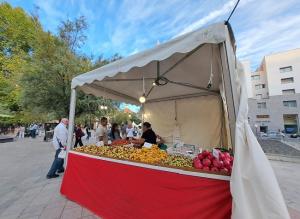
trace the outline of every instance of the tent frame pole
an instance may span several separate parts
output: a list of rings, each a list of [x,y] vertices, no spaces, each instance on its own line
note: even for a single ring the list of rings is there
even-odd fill
[[[236,120],[238,109],[238,99],[237,88],[235,82],[235,69],[231,67],[234,66],[235,57],[234,56],[234,51],[231,51],[231,43],[227,33],[226,41],[220,44],[219,50],[220,50],[221,61],[223,78],[223,82],[225,94],[227,105],[228,117],[231,143],[233,151],[234,153],[235,147],[235,136]]]
[[[70,105],[69,118],[68,132],[67,147],[67,154],[73,147],[73,135],[74,127],[75,117],[76,99],[76,92],[75,88],[72,88],[71,91]],[[67,161],[67,156],[66,158],[66,163]]]

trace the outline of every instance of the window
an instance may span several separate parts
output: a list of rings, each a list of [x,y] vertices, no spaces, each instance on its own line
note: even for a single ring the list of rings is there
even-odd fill
[[[281,80],[281,84],[293,83],[294,82],[294,78],[292,77],[288,77],[290,78],[282,78]]]
[[[262,94],[256,94],[257,99],[262,99]]]
[[[285,89],[287,90],[282,90],[282,94],[286,95],[291,94],[295,94],[295,89]]]
[[[271,116],[267,115],[256,115],[257,118],[269,118]]]
[[[259,102],[258,104],[257,102],[257,107],[260,109],[266,109],[266,102]]]
[[[283,101],[283,105],[286,107],[297,107],[297,103],[296,100],[290,100],[288,101]]]
[[[260,75],[254,75],[250,77],[253,79],[251,80],[260,80]]]
[[[288,66],[286,67],[282,67],[278,70],[280,70],[280,73],[291,72],[293,70],[292,67],[293,66]]]
[[[255,85],[255,88],[256,90],[265,88],[265,84],[259,84]]]

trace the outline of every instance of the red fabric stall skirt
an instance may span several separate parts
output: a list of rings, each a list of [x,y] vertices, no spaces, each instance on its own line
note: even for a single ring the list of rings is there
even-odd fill
[[[68,163],[61,187],[61,193],[71,200],[87,208],[101,217],[107,219],[171,219],[177,218],[184,219],[196,218],[199,219],[217,219],[230,218],[231,214],[232,200],[229,183],[228,179],[221,176],[184,171],[169,168],[159,167],[131,162],[121,161],[105,158],[101,158],[76,152],[70,152],[68,156]],[[213,177],[218,179],[207,178],[208,175]]]

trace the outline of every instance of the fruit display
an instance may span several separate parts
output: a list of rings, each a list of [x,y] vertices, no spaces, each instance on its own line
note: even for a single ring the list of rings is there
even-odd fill
[[[168,155],[168,157],[162,161],[162,164],[168,166],[174,167],[187,168],[193,168],[193,160],[189,157],[177,155]]]
[[[131,155],[130,154],[130,159],[133,160],[147,163],[154,164],[158,164],[162,162],[163,160],[167,158],[168,154],[164,151],[159,149],[159,148],[157,145],[153,145],[151,148],[147,148],[135,149]]]
[[[158,164],[163,160],[167,158],[168,154],[164,151],[159,149],[157,145],[154,145],[150,148],[140,148],[142,149],[131,147],[117,147],[103,146],[99,147],[94,145],[89,145],[91,146],[87,146],[79,147],[75,148],[74,151],[81,152],[93,155],[102,156],[120,159],[131,160],[147,163],[154,164]]]
[[[103,146],[99,147],[95,145],[90,145],[88,146],[78,147],[73,150],[75,151],[85,153],[93,155],[100,156],[115,158],[120,159],[130,159],[130,156],[131,154],[135,149],[131,147],[117,147]]]
[[[118,147],[104,146],[98,147],[100,146],[93,145],[78,147],[72,150],[78,152],[85,153],[97,156],[113,158],[116,159],[127,160],[163,166],[195,171],[196,170],[200,172],[202,171],[217,174],[226,175],[230,175],[232,167],[233,161],[233,157],[227,152],[222,152],[218,151],[218,158],[214,157],[212,153],[208,151],[204,151],[198,155],[193,159],[189,157],[181,155],[168,154],[166,151],[162,150],[156,145],[154,145],[150,148],[139,148],[124,146],[120,146],[118,141]]]
[[[118,146],[129,145],[130,143],[128,140],[124,139],[117,139],[119,140],[114,140],[111,144],[111,146]]]
[[[193,166],[197,169],[215,173],[219,173],[227,175],[230,175],[231,173],[233,162],[233,156],[232,156],[227,152],[215,151],[217,152],[217,156],[213,156],[213,153],[208,151],[203,151],[203,152],[199,154],[194,158],[193,162]]]

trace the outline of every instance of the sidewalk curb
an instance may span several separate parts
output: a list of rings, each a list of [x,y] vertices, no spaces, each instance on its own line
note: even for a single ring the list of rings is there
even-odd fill
[[[295,144],[299,144],[300,146],[300,142],[298,143],[299,142],[294,142],[282,141],[281,139],[281,142],[299,151],[300,151],[299,149],[300,148],[294,145]]]
[[[274,154],[266,154],[266,155],[269,160],[282,161],[287,162],[300,163],[300,157],[293,157],[280,155]]]

